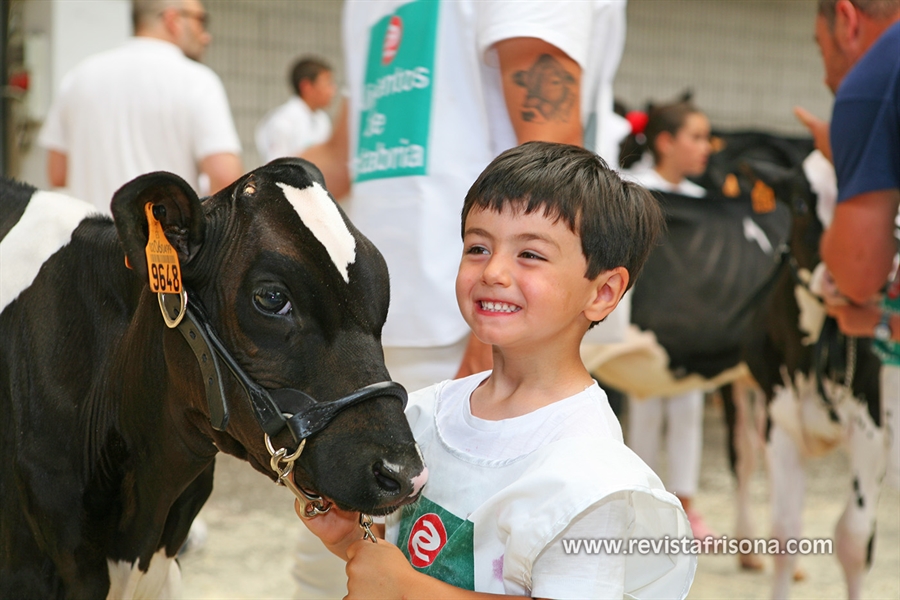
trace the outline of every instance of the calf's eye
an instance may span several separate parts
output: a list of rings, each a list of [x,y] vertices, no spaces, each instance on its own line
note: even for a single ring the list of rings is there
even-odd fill
[[[255,291],[254,298],[254,305],[263,312],[282,316],[290,313],[292,309],[291,303],[283,292],[276,290],[263,289]]]

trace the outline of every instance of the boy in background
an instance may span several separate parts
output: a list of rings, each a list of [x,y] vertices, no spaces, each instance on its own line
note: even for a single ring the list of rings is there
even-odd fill
[[[293,94],[287,102],[269,111],[257,125],[255,137],[260,160],[263,164],[280,157],[297,156],[309,147],[319,144],[331,137],[332,123],[326,110],[333,100],[336,90],[331,65],[318,57],[309,56],[300,58],[292,66],[289,81]]]

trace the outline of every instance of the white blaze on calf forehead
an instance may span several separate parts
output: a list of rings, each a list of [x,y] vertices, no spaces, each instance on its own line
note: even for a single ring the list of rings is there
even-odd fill
[[[32,196],[22,216],[0,243],[0,312],[21,293],[31,285],[43,264],[55,253],[70,241],[72,233],[85,216],[98,212],[93,205],[58,193],[38,191]]]
[[[355,261],[355,239],[347,227],[336,205],[331,199],[325,189],[315,181],[310,187],[299,189],[284,183],[277,183],[301,219],[327,251],[331,259],[345,281],[349,283],[348,267]]]

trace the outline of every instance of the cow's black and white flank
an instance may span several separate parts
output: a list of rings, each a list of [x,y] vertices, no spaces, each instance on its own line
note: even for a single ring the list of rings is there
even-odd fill
[[[219,450],[235,455],[271,477],[270,454],[244,387],[230,369],[222,369],[222,387],[230,418],[222,431],[210,425],[210,406],[197,358],[182,333],[165,325],[157,298],[148,288],[146,204],[150,206],[179,257],[189,308],[203,309],[211,329],[247,377],[277,398],[277,389],[327,404],[368,385],[389,380],[379,340],[389,298],[387,267],[378,251],[354,228],[328,194],[319,170],[306,161],[281,159],[249,173],[219,193],[201,202],[182,179],[167,173],[146,174],[121,188],[111,202],[115,221],[97,215],[83,202],[9,181],[0,182],[0,462],[0,598],[91,598],[174,597],[180,592],[180,572],[174,557],[212,488],[214,457]],[[322,494],[341,507],[381,515],[417,497],[426,474],[396,393],[383,393],[339,411],[326,428],[310,436],[294,470],[298,486]],[[272,438],[274,448],[298,446],[286,428]]]
[[[812,149],[811,141],[785,138],[761,132],[742,132],[722,136],[725,148],[712,156],[702,182],[710,194],[703,200],[659,192],[669,227],[663,245],[652,253],[634,289],[632,321],[653,334],[661,347],[662,360],[635,360],[631,367],[627,351],[595,372],[601,380],[612,379],[616,387],[637,396],[668,395],[705,385],[710,391],[748,371],[765,394],[767,407],[766,441],[772,500],[772,536],[783,541],[801,538],[805,459],[843,445],[849,450],[852,481],[848,482],[848,502],[835,530],[835,551],[844,570],[849,598],[859,597],[865,571],[870,563],[886,448],[880,421],[879,362],[867,340],[848,340],[840,335],[833,320],[826,320],[824,307],[808,286],[819,261],[818,246],[823,229],[817,215],[816,197],[801,166]],[[732,451],[738,483],[738,530],[730,537],[753,538],[745,479],[752,473],[739,450],[736,432],[731,430]],[[776,555],[772,598],[787,598],[796,562],[796,555]],[[613,372],[620,364],[633,373],[645,365],[659,368],[659,375],[650,369],[629,380]],[[640,349],[636,356],[660,357]],[[738,408],[748,405],[736,397]],[[738,412],[737,421],[749,421]]]

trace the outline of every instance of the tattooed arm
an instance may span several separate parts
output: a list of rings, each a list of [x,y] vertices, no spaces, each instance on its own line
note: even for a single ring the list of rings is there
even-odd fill
[[[580,104],[581,68],[572,58],[556,47],[540,39],[523,37],[504,40],[495,45],[499,58],[504,94],[508,112],[519,143],[536,140],[561,142],[577,145],[583,145]]]

